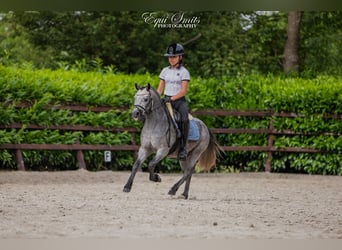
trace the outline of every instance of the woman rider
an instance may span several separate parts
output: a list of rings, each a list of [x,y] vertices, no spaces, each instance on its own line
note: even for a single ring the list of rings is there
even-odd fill
[[[159,76],[160,79],[159,84],[157,91],[161,96],[164,90],[164,102],[170,102],[173,108],[179,112],[180,116],[180,128],[182,136],[180,142],[180,149],[178,155],[179,160],[186,160],[187,157],[186,144],[188,136],[189,125],[188,112],[188,108],[185,97],[187,93],[187,89],[190,78],[190,74],[188,70],[182,65],[182,60],[184,53],[184,49],[182,45],[178,43],[173,43],[168,46],[166,52],[165,57],[168,57],[169,66],[162,69],[162,70]]]

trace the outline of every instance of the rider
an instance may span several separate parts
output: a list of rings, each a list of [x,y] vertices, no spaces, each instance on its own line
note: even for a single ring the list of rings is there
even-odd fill
[[[168,57],[169,65],[168,67],[163,68],[159,76],[160,79],[159,84],[157,91],[161,96],[164,90],[164,102],[170,102],[173,108],[179,112],[180,116],[180,128],[182,136],[180,142],[180,149],[177,157],[181,160],[186,160],[187,156],[186,143],[188,135],[189,125],[188,113],[188,109],[185,96],[187,92],[188,84],[190,80],[190,74],[188,70],[182,65],[182,61],[184,53],[184,49],[182,45],[178,43],[172,43],[167,47],[166,54],[163,56]]]

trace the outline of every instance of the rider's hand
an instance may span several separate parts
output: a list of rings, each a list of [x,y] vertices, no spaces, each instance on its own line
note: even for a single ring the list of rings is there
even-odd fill
[[[164,100],[165,103],[173,101],[171,99],[171,96],[166,96],[165,95]]]

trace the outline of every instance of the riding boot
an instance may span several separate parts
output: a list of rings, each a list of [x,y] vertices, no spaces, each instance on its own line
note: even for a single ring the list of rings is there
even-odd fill
[[[180,142],[180,148],[178,156],[179,160],[186,160],[187,157],[186,144],[189,132],[189,121],[185,122],[181,122],[181,130],[182,134]]]

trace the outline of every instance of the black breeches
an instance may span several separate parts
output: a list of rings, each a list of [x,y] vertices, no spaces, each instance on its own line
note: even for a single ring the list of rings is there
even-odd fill
[[[180,118],[181,122],[186,123],[188,122],[188,112],[189,114],[188,108],[185,97],[183,97],[175,101],[172,101],[171,103],[174,109],[178,111],[180,115]]]

